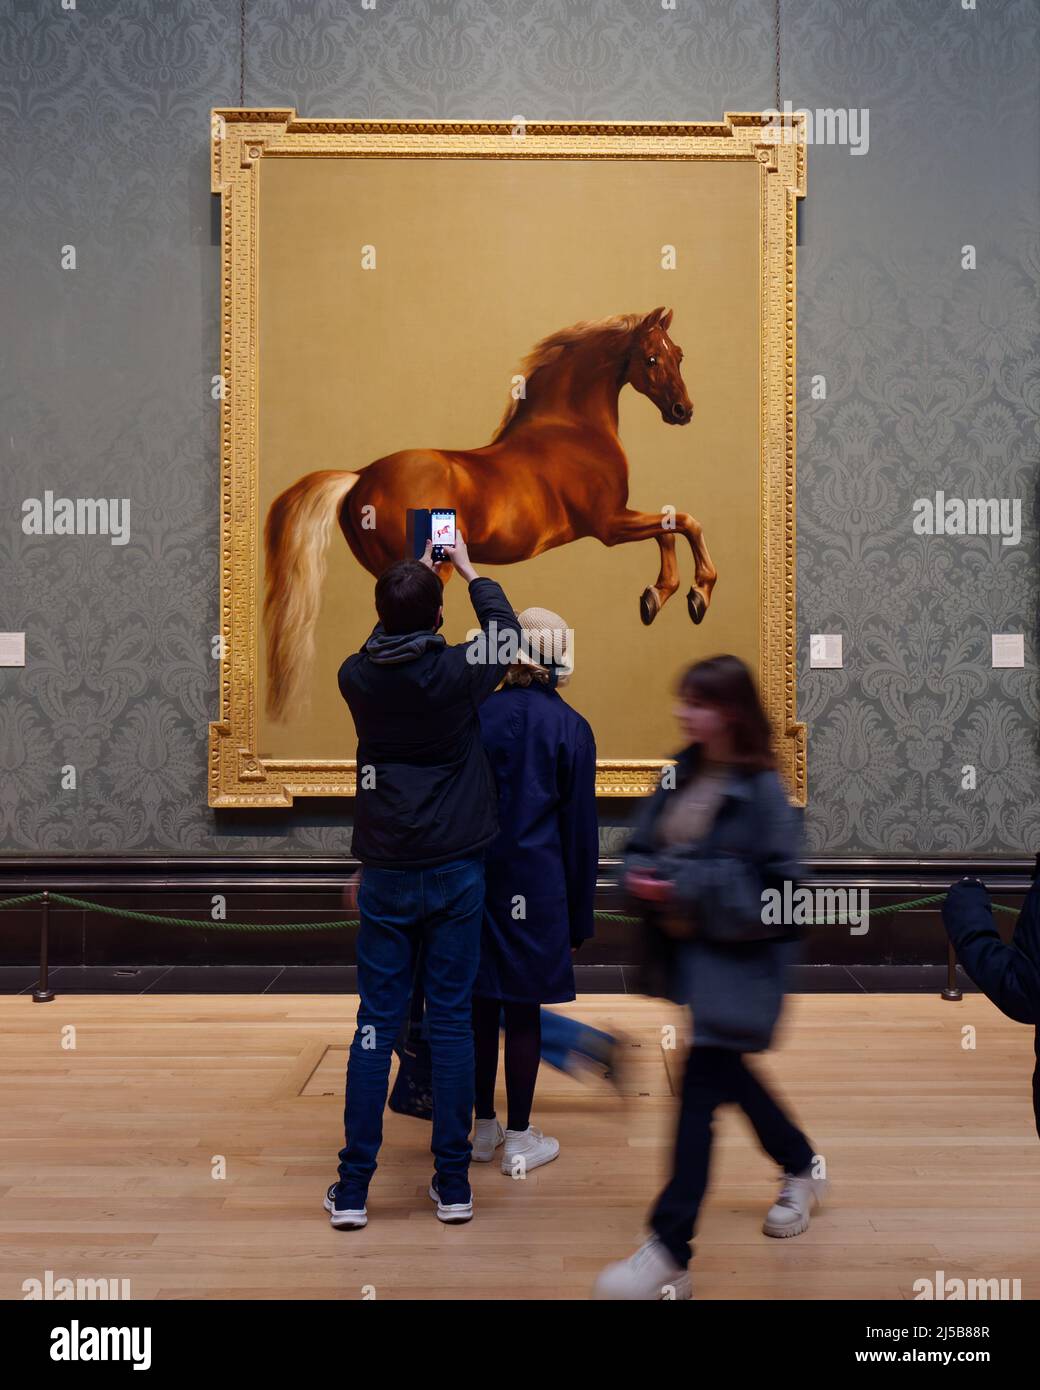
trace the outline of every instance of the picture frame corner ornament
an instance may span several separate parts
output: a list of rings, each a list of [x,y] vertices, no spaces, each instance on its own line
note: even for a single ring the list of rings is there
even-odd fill
[[[239,746],[237,750],[236,767],[239,782],[250,784],[268,783],[267,770],[263,759],[258,756],[251,748]]]

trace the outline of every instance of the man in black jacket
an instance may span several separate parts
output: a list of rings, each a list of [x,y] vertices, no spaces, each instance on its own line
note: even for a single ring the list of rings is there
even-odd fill
[[[345,1146],[339,1156],[339,1182],[329,1188],[324,1204],[334,1227],[355,1228],[367,1224],[366,1195],[380,1145],[392,1047],[407,1012],[417,947],[423,945],[423,983],[432,1055],[434,1112],[432,1142],[436,1171],[430,1190],[441,1221],[466,1221],[473,1215],[468,1175],[474,1079],[471,995],[479,960],[484,896],[484,848],[497,836],[496,785],[481,742],[478,707],[496,688],[517,651],[521,628],[499,584],[475,574],[462,538],[446,552],[468,589],[482,631],[469,643],[449,647],[441,635],[443,586],[429,558],[396,562],[380,577],[374,590],[379,623],[363,647],[339,668],[339,685],[355,723],[359,743],[353,851],[363,866],[358,901],[361,922],[357,943],[359,1006],[346,1083]]]
[[[969,977],[1003,1013],[1015,1021],[1035,1025],[1034,1050],[1037,1059],[1032,1080],[1034,1113],[1037,1131],[1040,1137],[1040,858],[1039,854],[1032,884],[1023,905],[1009,946],[1004,944],[995,926],[987,888],[978,878],[965,877],[949,889],[942,911],[943,921],[958,958]]]

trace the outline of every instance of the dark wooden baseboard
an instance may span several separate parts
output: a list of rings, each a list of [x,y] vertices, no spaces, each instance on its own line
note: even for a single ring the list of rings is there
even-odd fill
[[[345,858],[308,856],[7,856],[0,857],[0,898],[45,889],[80,896],[108,908],[192,918],[199,927],[142,922],[59,903],[50,907],[50,956],[53,966],[248,965],[354,965],[353,929],[281,931],[263,930],[280,923],[318,923],[343,918],[340,887],[357,863]],[[868,889],[872,907],[888,906],[944,892],[951,882],[965,873],[975,873],[989,884],[995,900],[1017,910],[1031,881],[1035,862],[1027,858],[814,859],[808,863],[810,886]],[[940,965],[946,958],[946,942],[937,903],[874,916],[862,934],[837,925],[812,927],[808,935],[805,960],[810,965]],[[32,904],[0,910],[0,966],[31,965],[39,959],[40,908]],[[632,966],[638,957],[638,931],[632,923],[600,920],[594,939],[582,948],[581,961],[588,966]],[[603,860],[596,906],[607,913],[624,911],[616,879],[617,861]],[[231,932],[210,921],[214,894],[225,898],[227,921],[253,924],[255,932]],[[1012,914],[997,913],[1002,931],[1011,931]]]
[[[222,884],[261,890],[293,885],[310,888],[337,887],[359,864],[347,856],[283,855],[164,856],[149,854],[101,855],[94,856],[0,854],[0,891],[31,891],[43,887],[85,890],[117,884],[144,888],[219,889]],[[1032,878],[1037,859],[1023,856],[837,857],[810,858],[806,861],[811,881],[822,884],[906,889],[942,886],[967,873],[1004,886],[1027,887]],[[608,881],[617,869],[618,859],[602,859],[601,876]]]

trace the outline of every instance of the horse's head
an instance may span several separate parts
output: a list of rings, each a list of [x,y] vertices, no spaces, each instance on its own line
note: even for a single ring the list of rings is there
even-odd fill
[[[651,312],[634,330],[625,381],[647,397],[659,408],[665,422],[672,425],[687,425],[692,418],[693,408],[680,372],[684,352],[667,336],[674,312],[661,307]]]

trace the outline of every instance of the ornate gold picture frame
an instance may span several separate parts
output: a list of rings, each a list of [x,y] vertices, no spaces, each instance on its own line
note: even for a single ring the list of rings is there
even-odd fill
[[[262,511],[259,482],[260,345],[258,271],[260,250],[259,175],[265,161],[293,159],[362,160],[402,158],[428,160],[704,161],[742,164],[757,172],[759,476],[757,545],[747,537],[748,565],[758,570],[758,681],[777,739],[779,765],[794,803],[806,803],[805,726],[796,722],[795,535],[795,466],[796,204],[805,193],[805,142],[800,116],[779,129],[760,113],[728,113],[718,124],[590,123],[420,122],[299,119],[293,109],[217,109],[212,110],[211,191],[221,196],[220,669],[219,719],[209,726],[209,805],[213,807],[287,806],[298,796],[354,795],[356,766],[352,760],[261,756],[260,749],[260,611]],[[602,759],[597,766],[597,793],[607,796],[645,795],[657,783],[662,759]]]

